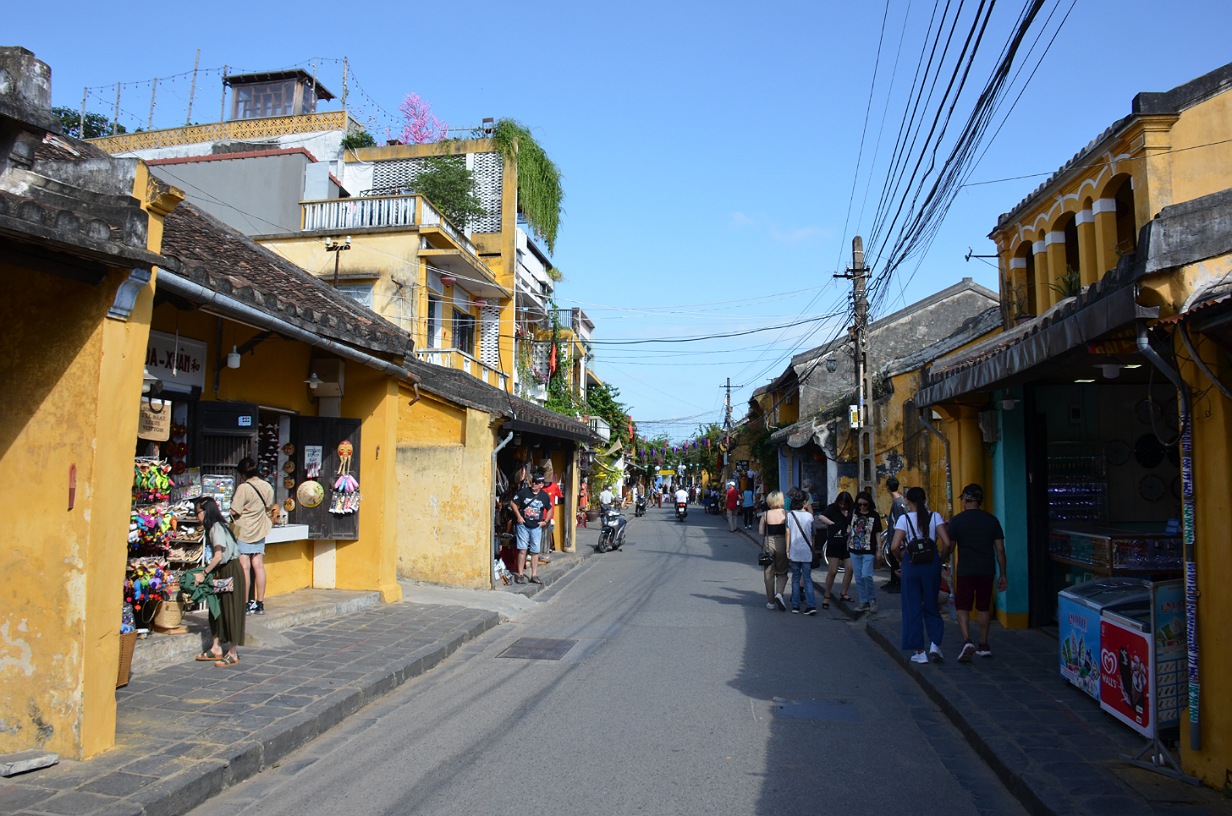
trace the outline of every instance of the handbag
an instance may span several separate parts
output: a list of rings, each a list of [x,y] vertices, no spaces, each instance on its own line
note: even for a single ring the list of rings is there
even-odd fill
[[[215,594],[229,593],[234,591],[234,577],[229,577],[225,578],[215,578],[211,580],[211,586]]]
[[[763,568],[769,567],[773,565],[774,561],[773,553],[765,549],[763,544],[763,550],[759,553],[757,561],[758,565]]]

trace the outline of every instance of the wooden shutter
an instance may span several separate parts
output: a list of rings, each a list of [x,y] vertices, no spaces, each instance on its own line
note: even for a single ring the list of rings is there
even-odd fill
[[[292,434],[296,448],[295,457],[297,483],[306,478],[305,461],[308,448],[313,446],[322,448],[322,462],[319,480],[325,492],[325,501],[315,509],[297,506],[292,516],[294,522],[309,525],[309,540],[354,540],[359,538],[359,513],[337,515],[329,512],[339,465],[338,445],[344,441],[349,441],[353,448],[350,473],[359,482],[361,497],[364,493],[364,481],[360,469],[361,447],[360,424],[359,419],[296,416],[292,420]]]

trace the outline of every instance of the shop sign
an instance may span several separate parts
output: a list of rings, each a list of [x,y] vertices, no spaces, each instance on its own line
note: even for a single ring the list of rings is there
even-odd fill
[[[171,403],[165,400],[157,399],[142,398],[140,406],[138,438],[153,441],[167,441],[170,437],[171,415]]]
[[[1182,708],[1185,703],[1187,680],[1186,670],[1187,648],[1185,610],[1182,580],[1155,582],[1154,588],[1153,632],[1154,642],[1156,705],[1155,718],[1157,730],[1179,726]]]
[[[188,393],[195,388],[204,391],[207,347],[205,342],[151,330],[149,334],[145,363],[145,368],[160,380],[164,391]]]

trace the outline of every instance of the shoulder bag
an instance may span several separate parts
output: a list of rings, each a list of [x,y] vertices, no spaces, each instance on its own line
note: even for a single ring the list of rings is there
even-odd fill
[[[816,547],[813,544],[804,533],[803,529],[795,515],[795,510],[787,514],[793,521],[802,538],[809,547],[811,558],[811,569],[816,569],[820,567],[823,553]]]

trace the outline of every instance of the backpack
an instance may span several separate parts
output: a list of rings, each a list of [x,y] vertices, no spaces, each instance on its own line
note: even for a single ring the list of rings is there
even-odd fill
[[[937,548],[934,541],[916,530],[913,520],[908,515],[908,523],[912,536],[905,544],[905,555],[912,564],[926,564],[931,563],[937,558]]]

